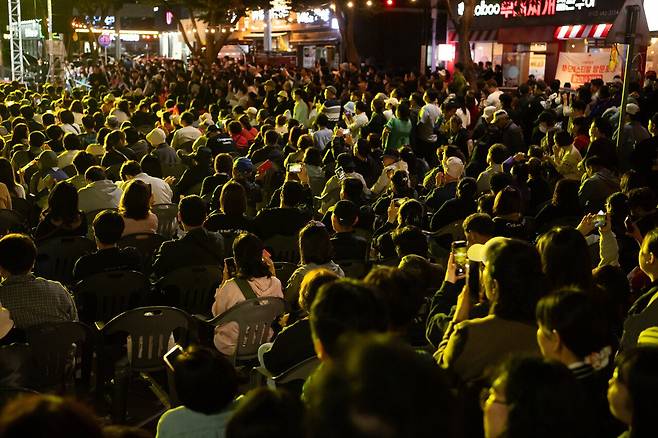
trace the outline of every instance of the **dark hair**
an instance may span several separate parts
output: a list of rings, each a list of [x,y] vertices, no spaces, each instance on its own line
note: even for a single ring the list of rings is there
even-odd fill
[[[400,258],[412,254],[427,257],[428,249],[428,240],[420,227],[414,226],[405,226],[403,227],[399,227],[392,231],[391,238],[394,245],[397,256]]]
[[[284,390],[264,388],[258,388],[251,391],[244,396],[230,418],[226,427],[226,438],[261,438],[272,437],[303,438],[304,434],[302,425],[303,409],[300,400]]]
[[[228,124],[228,129],[229,133],[234,135],[239,134],[241,133],[244,128],[243,127],[241,123],[237,121],[233,121]]]
[[[35,244],[29,236],[22,234],[13,234],[6,235],[0,239],[0,266],[13,275],[21,275],[29,273],[34,265],[37,253]]]
[[[560,147],[564,147],[571,146],[573,143],[573,139],[571,135],[571,134],[566,131],[557,131],[554,135],[554,141],[556,145]]]
[[[398,227],[409,226],[413,226],[422,227],[425,219],[424,214],[424,207],[420,202],[414,199],[410,199],[401,204],[398,214],[399,222]]]
[[[73,400],[65,399],[55,395],[29,394],[15,399],[5,405],[0,416],[0,436],[7,438],[21,438],[25,437],[38,438],[55,438],[74,437],[99,438],[104,437],[99,422],[92,411],[84,405]]]
[[[216,173],[225,173],[230,175],[232,171],[233,159],[230,154],[226,153],[220,153],[215,157],[214,162],[214,169]]]
[[[150,176],[158,178],[162,178],[163,177],[161,161],[158,158],[158,157],[152,154],[147,154],[142,157],[140,162],[140,166],[143,172]]]
[[[136,220],[142,220],[148,218],[150,210],[151,187],[142,181],[132,179],[126,186],[120,199],[119,211],[120,211],[123,217],[130,218]]]
[[[622,334],[624,321],[626,318],[630,306],[631,288],[626,273],[621,267],[612,265],[604,265],[593,270],[593,281],[596,287],[595,292],[600,294],[605,306],[609,323],[612,328],[612,332],[620,338]]]
[[[311,307],[310,320],[313,336],[321,342],[323,349],[329,357],[336,357],[339,351],[338,341],[341,335],[348,333],[383,332],[387,329],[386,312],[385,308],[369,287],[362,282],[350,279],[339,279],[331,283],[323,285],[320,289]]]
[[[586,436],[586,431],[591,430],[584,394],[573,373],[562,364],[537,358],[515,358],[505,363],[496,377],[504,382],[504,395],[508,409],[508,413],[505,438],[522,438],[526,437],[541,438],[552,438],[556,437],[575,438]]]
[[[73,124],[75,121],[72,111],[68,110],[64,109],[66,110],[61,110],[58,114],[59,119],[60,119],[63,124]]]
[[[246,212],[247,206],[246,191],[242,185],[234,181],[230,181],[222,187],[220,197],[220,209],[225,214],[235,216],[241,216]]]
[[[191,125],[194,123],[195,119],[194,115],[189,111],[186,111],[182,113],[180,117],[180,121],[185,123],[187,125]]]
[[[103,244],[113,245],[119,241],[125,228],[125,224],[123,219],[119,213],[113,210],[104,210],[96,215],[96,216],[93,220],[93,227],[95,238]]]
[[[120,171],[120,175],[122,180],[126,180],[128,176],[135,176],[142,172],[141,165],[136,161],[130,160],[124,162],[121,167]]]
[[[598,352],[610,343],[610,334],[608,325],[603,311],[592,297],[580,289],[562,288],[544,297],[537,303],[536,318],[540,328],[550,332],[554,331],[558,333],[561,341],[580,361],[593,352]]]
[[[17,184],[15,178],[15,174],[11,162],[7,159],[1,156],[0,161],[0,182],[6,185],[8,190],[10,194],[15,194],[15,189]]]
[[[487,236],[494,236],[495,232],[495,227],[494,223],[492,219],[488,214],[484,213],[474,213],[470,215],[463,221],[462,225],[464,232],[475,232],[482,235]]]
[[[197,227],[203,225],[207,215],[206,212],[206,204],[200,196],[196,195],[188,195],[180,199],[178,209],[182,223],[187,226]]]
[[[497,193],[494,201],[493,212],[496,217],[500,216],[504,216],[516,213],[522,213],[522,200],[520,192],[514,186],[508,186]]]
[[[319,113],[316,119],[316,124],[320,127],[327,127],[328,123],[329,125],[329,120],[327,115],[323,113]]]
[[[64,149],[68,151],[75,150],[80,150],[82,146],[81,147],[81,142],[79,137],[75,134],[69,132],[64,135],[63,141],[63,145]]]
[[[601,116],[594,118],[592,123],[599,131],[601,133],[607,138],[611,138],[613,134],[613,128],[609,121],[605,118]]]
[[[89,167],[95,164],[95,160],[94,156],[90,154],[85,151],[79,151],[73,159],[73,164],[76,170],[79,175],[84,175]]]
[[[497,172],[492,175],[490,179],[490,184],[491,190],[495,196],[496,195],[508,186],[514,183],[514,178],[510,174],[503,172]]]
[[[333,249],[331,242],[330,236],[325,226],[320,222],[310,222],[299,231],[299,237],[298,241],[301,260],[302,265],[312,263],[322,265],[330,262],[332,257]]]
[[[121,145],[122,141],[125,140],[125,135],[122,131],[118,130],[114,130],[108,134],[105,138],[104,147],[105,145],[106,152],[114,150]]]
[[[174,372],[174,381],[177,394],[182,404],[193,411],[202,413],[207,415],[216,414],[224,410],[228,406],[238,393],[238,378],[235,369],[229,360],[213,348],[192,345],[181,354],[177,356],[173,364]]]
[[[348,177],[341,181],[341,190],[346,198],[352,201],[358,205],[362,205],[363,191],[363,184],[360,179],[352,177]]]
[[[305,193],[304,188],[300,182],[292,180],[287,180],[289,181],[284,182],[281,188],[280,197],[281,203],[287,207],[296,207],[303,202]]]
[[[496,280],[498,284],[498,294],[494,298],[490,312],[504,319],[523,321],[534,321],[536,303],[545,293],[545,282],[541,264],[541,258],[536,248],[527,242],[514,239],[506,239],[490,245],[486,254],[487,260],[486,265],[492,279]]]
[[[310,310],[314,300],[321,286],[337,280],[340,277],[335,272],[322,268],[318,268],[310,271],[305,274],[300,286],[299,293],[299,302],[300,308],[308,313]]]
[[[60,220],[66,225],[70,225],[79,219],[78,200],[78,191],[73,185],[65,181],[60,181],[55,184],[48,198],[48,214],[54,219]]]
[[[508,149],[505,145],[500,143],[495,143],[497,144],[493,144],[489,150],[492,162],[496,164],[502,164],[509,155]]]
[[[386,305],[388,312],[388,318],[391,329],[395,331],[407,328],[418,314],[419,309],[423,302],[423,291],[413,277],[408,273],[395,267],[383,266],[379,266],[372,269],[365,278],[364,282],[373,287],[374,294]]]
[[[576,229],[569,227],[554,227],[539,238],[537,246],[541,256],[543,269],[549,290],[555,290],[563,287],[576,286],[588,291],[592,288],[592,263],[588,245],[583,235]]]
[[[263,243],[256,235],[245,232],[237,236],[233,242],[232,247],[237,269],[237,278],[249,279],[265,277],[272,277],[269,269],[262,258],[264,247]]]
[[[318,148],[314,147],[310,147],[305,150],[303,160],[302,160],[305,164],[317,166],[322,166],[322,152]]]
[[[560,207],[560,211],[565,215],[576,216],[580,216],[582,210],[580,205],[578,196],[579,182],[575,180],[567,179],[562,179],[557,182],[555,186],[551,203],[553,206]]]
[[[658,391],[658,377],[656,373],[658,366],[658,347],[640,347],[620,353],[616,360],[619,381],[627,387],[632,407],[632,415],[629,438],[647,438],[655,436],[655,395]]]
[[[104,168],[100,166],[90,166],[84,174],[85,179],[92,182],[101,181],[107,179],[107,175]]]
[[[339,358],[325,363],[308,382],[305,393],[308,404],[309,436],[316,438],[350,437],[355,438],[395,437],[429,438],[439,436],[454,437],[456,406],[445,370],[425,359],[400,339],[384,335],[363,335],[350,338]]]

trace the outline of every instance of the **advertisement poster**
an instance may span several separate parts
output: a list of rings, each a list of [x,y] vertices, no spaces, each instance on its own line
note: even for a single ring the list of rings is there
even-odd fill
[[[574,88],[582,85],[596,78],[600,78],[605,82],[612,82],[615,75],[621,75],[621,70],[622,62],[610,63],[610,53],[572,53],[562,52],[559,56],[556,78],[563,83],[568,82]],[[612,72],[610,69],[611,64],[616,64]]]

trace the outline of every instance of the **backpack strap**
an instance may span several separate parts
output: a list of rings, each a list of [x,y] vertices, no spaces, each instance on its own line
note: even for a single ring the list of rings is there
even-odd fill
[[[234,278],[234,280],[236,284],[239,288],[246,300],[254,299],[258,298],[249,284],[247,280],[240,278]]]

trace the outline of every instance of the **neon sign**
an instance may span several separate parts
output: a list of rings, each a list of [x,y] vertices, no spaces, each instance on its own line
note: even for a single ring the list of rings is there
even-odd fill
[[[507,0],[503,0],[497,3],[488,3],[492,0],[482,0],[475,7],[474,14],[476,17],[485,16],[503,16],[504,18],[554,16],[558,13],[564,12],[579,11],[583,9],[591,9],[596,7],[596,0],[539,0],[535,2],[527,3],[522,3],[515,5],[513,1]],[[464,11],[464,2],[458,4],[457,10],[459,15],[463,15]]]

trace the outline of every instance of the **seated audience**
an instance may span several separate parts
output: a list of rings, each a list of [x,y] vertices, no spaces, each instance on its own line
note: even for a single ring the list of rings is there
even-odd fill
[[[119,211],[124,220],[125,227],[122,235],[125,236],[130,234],[143,233],[157,233],[158,221],[157,216],[151,212],[150,208],[153,203],[153,196],[151,192],[151,186],[139,180],[133,180],[126,185],[119,204]]]

